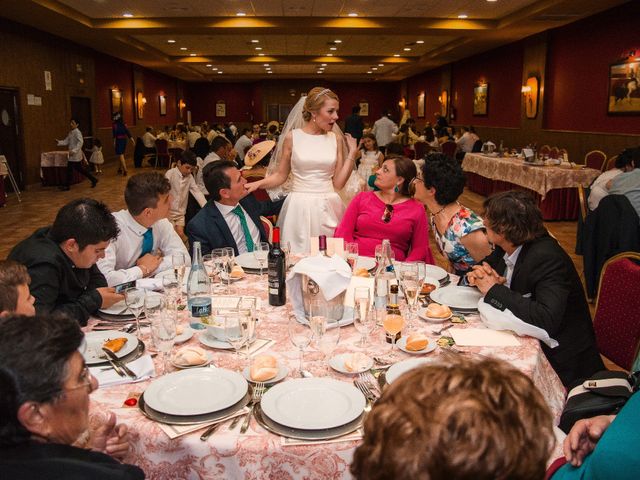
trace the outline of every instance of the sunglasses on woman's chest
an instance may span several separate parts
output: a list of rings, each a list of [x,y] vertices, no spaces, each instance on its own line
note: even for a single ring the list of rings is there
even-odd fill
[[[385,204],[385,208],[382,215],[381,220],[382,222],[386,224],[390,222],[394,210],[393,205],[389,204]]]

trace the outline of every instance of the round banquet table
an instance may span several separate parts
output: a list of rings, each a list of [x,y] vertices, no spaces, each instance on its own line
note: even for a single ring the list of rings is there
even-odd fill
[[[284,445],[282,438],[266,431],[252,418],[249,430],[241,436],[239,426],[230,432],[226,421],[205,443],[199,439],[202,429],[170,440],[157,424],[143,416],[137,408],[124,407],[123,402],[130,394],[144,392],[150,380],[144,382],[100,388],[91,395],[91,414],[99,414],[112,409],[117,415],[118,421],[127,424],[132,438],[132,450],[124,461],[142,467],[149,479],[173,478],[188,479],[261,479],[284,478],[308,479],[331,478],[351,478],[349,467],[357,440],[299,446]],[[557,422],[564,404],[564,388],[543,353],[537,340],[529,337],[518,337],[519,347],[496,348],[492,347],[457,347],[462,351],[497,357],[520,369],[531,378],[546,400]],[[249,273],[244,279],[231,285],[238,294],[256,296],[262,300],[258,312],[257,337],[276,340],[274,345],[258,353],[269,353],[288,366],[290,373],[285,381],[298,371],[298,352],[288,340],[286,307],[268,306],[266,280]],[[310,347],[305,352],[305,369],[312,372],[314,376],[329,376],[350,383],[355,378],[334,371],[328,372],[321,353]],[[237,366],[233,351],[207,349],[197,341],[197,331],[192,339],[174,349],[187,345],[198,345],[213,353],[215,366],[232,369]],[[353,325],[342,327],[340,342],[334,353],[364,351],[355,345],[360,336]],[[391,347],[385,343],[383,330],[378,328],[369,336],[368,355],[384,355]],[[416,318],[417,325],[428,334],[439,327]],[[456,326],[479,327],[480,321],[477,316],[467,316],[468,323]],[[161,372],[160,355],[155,358],[156,371]],[[401,360],[415,357],[398,350]],[[98,320],[92,317],[86,330],[91,330]],[[426,357],[440,355],[439,347]],[[559,445],[551,459],[559,457]],[[180,323],[189,324],[184,317]]]

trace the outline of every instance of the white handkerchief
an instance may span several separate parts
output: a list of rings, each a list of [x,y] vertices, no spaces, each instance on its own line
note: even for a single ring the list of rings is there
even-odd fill
[[[136,281],[136,285],[137,287],[145,290],[160,291],[163,289],[162,278],[141,278]]]
[[[521,344],[511,332],[497,331],[488,329],[464,328],[450,328],[448,332],[458,346],[494,346],[499,347],[518,346]]]
[[[153,361],[150,355],[144,355],[136,360],[126,364],[128,368],[132,370],[138,377],[137,379],[133,379],[128,376],[123,377],[119,376],[113,368],[102,370],[107,366],[101,366],[91,367],[90,370],[91,374],[98,380],[99,386],[103,388],[105,387],[130,383],[134,383],[146,380],[155,375],[155,370]]]

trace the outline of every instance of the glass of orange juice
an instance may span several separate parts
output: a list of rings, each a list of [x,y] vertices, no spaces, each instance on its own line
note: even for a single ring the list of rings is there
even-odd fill
[[[384,319],[383,324],[384,331],[390,335],[391,335],[392,340],[392,344],[391,357],[395,356],[396,335],[401,331],[405,324],[403,316],[396,313],[387,313]]]

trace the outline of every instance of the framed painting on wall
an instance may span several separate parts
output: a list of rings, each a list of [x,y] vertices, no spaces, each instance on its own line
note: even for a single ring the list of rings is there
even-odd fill
[[[473,116],[486,116],[488,113],[488,90],[489,86],[487,82],[483,84],[480,84],[475,87],[474,86],[473,106]]]
[[[369,114],[369,106],[368,102],[364,101],[362,101],[359,103],[360,109],[360,116],[368,116]]]
[[[216,113],[216,117],[225,117],[226,115],[226,103],[220,100],[216,102],[215,113]]]
[[[138,91],[136,95],[137,119],[143,119],[144,117],[144,106],[146,102],[143,92],[139,91]]]
[[[640,61],[635,61],[616,64],[610,66],[609,81],[608,106],[607,114],[614,115],[636,115],[640,114]]]
[[[160,116],[166,116],[167,112],[166,95],[159,95],[159,112]]]
[[[112,117],[117,113],[123,114],[123,105],[122,92],[118,88],[114,88],[110,90],[110,97],[111,113]]]
[[[532,76],[528,78],[525,85],[522,89],[525,103],[525,113],[527,119],[535,119],[537,115],[539,95],[539,83],[537,77]]]
[[[425,116],[425,92],[421,92],[418,97],[417,116],[419,118],[424,118]]]

